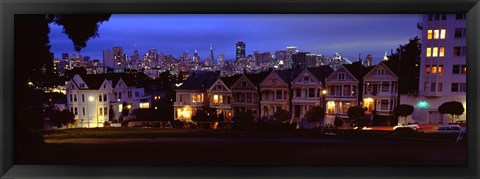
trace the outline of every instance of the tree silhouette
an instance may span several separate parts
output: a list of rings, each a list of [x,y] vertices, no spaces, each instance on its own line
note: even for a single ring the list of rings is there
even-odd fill
[[[349,106],[347,113],[350,119],[354,119],[357,124],[358,124],[362,117],[364,116],[365,110],[364,108],[357,106],[351,106],[350,108]]]
[[[309,110],[305,115],[306,119],[310,122],[317,122],[323,119],[325,115],[325,109],[322,107],[316,106]]]
[[[389,60],[385,62],[396,74],[399,78],[398,85],[398,90],[400,94],[405,94],[414,92],[418,91],[419,78],[420,66],[420,61],[421,47],[420,40],[418,36],[410,39],[408,43],[400,46],[394,53],[388,56]],[[408,73],[400,73],[400,71],[406,72]]]
[[[412,114],[414,111],[414,107],[411,105],[406,104],[402,104],[397,106],[396,106],[394,110],[394,114],[395,116],[404,117],[405,123],[407,122],[406,119],[407,116]]]
[[[452,124],[454,121],[454,115],[461,115],[463,114],[465,109],[464,108],[462,103],[457,101],[449,101],[451,102],[446,102],[442,104],[438,107],[438,111],[442,114],[450,114],[452,117]]]
[[[279,109],[281,110],[278,110],[274,113],[273,118],[274,116],[275,120],[277,120],[281,122],[285,122],[289,120],[290,120],[291,116],[291,113],[286,110],[282,109]]]

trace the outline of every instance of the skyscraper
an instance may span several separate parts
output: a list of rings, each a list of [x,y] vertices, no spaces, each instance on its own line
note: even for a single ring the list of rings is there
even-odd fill
[[[286,68],[291,68],[295,66],[292,66],[293,61],[292,60],[292,55],[298,53],[298,51],[297,47],[293,46],[289,46],[288,45],[287,50],[286,60],[284,64]]]
[[[246,57],[245,48],[246,50],[246,45],[245,43],[240,41],[241,42],[237,42],[236,45],[236,59],[237,61],[242,58]]]
[[[112,48],[113,52],[113,57],[115,61],[115,65],[119,67],[123,66],[125,61],[124,57],[123,48],[121,47],[114,47]]]
[[[214,59],[213,46],[214,45],[210,44],[210,59],[212,63],[212,66],[215,61]]]
[[[306,62],[306,57],[309,52],[297,52],[299,53],[292,54],[292,59],[293,65],[292,63],[292,68],[302,68],[302,69],[307,67]]]
[[[466,110],[466,32],[466,18],[465,14],[424,14],[422,17],[422,25],[418,28],[422,30],[419,87],[418,96],[411,96],[405,95],[401,97],[402,103],[411,104],[415,104],[415,110],[411,117],[421,124],[446,124],[452,121],[451,116],[442,114],[438,111],[438,107],[445,102],[454,101],[461,102]],[[453,121],[462,120],[466,120],[465,112],[464,115],[456,115]]]

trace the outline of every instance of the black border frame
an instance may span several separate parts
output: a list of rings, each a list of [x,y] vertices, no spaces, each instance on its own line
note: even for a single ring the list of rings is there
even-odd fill
[[[479,138],[480,134],[478,129],[479,109],[479,88],[478,84],[479,72],[475,70],[469,70],[467,77],[468,86],[467,93],[468,126],[475,126],[468,129],[468,167],[329,167],[141,167],[137,166],[127,167],[108,167],[28,165],[14,165],[13,128],[13,54],[14,14],[83,13],[160,13],[181,14],[185,13],[238,14],[298,14],[321,13],[366,13],[370,14],[393,13],[467,13],[467,45],[470,50],[467,53],[467,64],[470,69],[480,69],[479,60],[480,5],[479,0],[334,0],[247,0],[242,2],[233,0],[215,0],[207,2],[201,2],[197,0],[102,0],[98,1],[90,0],[44,0],[40,1],[30,0],[0,0],[0,10],[1,14],[0,27],[0,60],[0,100],[1,104],[0,113],[0,176],[4,178],[68,178],[139,178],[144,177],[167,178],[178,177],[187,178],[202,177],[206,178],[219,177],[265,177],[269,178],[288,177],[301,178],[305,177],[346,178],[384,178],[388,177],[401,178],[407,177],[430,178],[479,178]]]

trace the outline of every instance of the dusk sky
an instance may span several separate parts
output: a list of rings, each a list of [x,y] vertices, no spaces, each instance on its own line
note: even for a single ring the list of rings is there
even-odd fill
[[[419,21],[419,15],[413,14],[383,15],[292,15],[207,15],[199,14],[177,15],[151,15],[147,14],[137,15],[112,15],[109,20],[99,26],[99,37],[89,40],[86,47],[79,53],[74,50],[73,44],[57,25],[51,24],[50,42],[52,46],[51,50],[57,58],[61,59],[61,53],[78,54],[102,60],[102,51],[117,46],[123,47],[125,53],[131,56],[136,48],[142,56],[151,48],[156,48],[159,53],[170,54],[178,58],[184,52],[188,50],[192,56],[195,49],[199,52],[202,61],[209,56],[209,46],[213,44],[215,59],[221,54],[225,54],[227,60],[235,59],[235,44],[239,41],[246,42],[246,54],[252,54],[255,49],[261,52],[268,51],[273,54],[278,50],[285,50],[287,46],[297,46],[300,51],[308,52],[330,56],[337,52],[351,60],[357,60],[359,52],[364,59],[367,54],[372,54],[376,62],[383,57],[384,53],[396,48],[401,44],[406,44],[410,38],[421,35],[415,24]]]

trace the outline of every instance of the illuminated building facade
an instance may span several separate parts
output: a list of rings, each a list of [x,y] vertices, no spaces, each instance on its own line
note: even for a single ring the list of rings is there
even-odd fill
[[[393,111],[397,104],[398,98],[398,76],[382,61],[377,65],[372,68],[363,78],[363,107],[366,108],[365,114],[369,115],[374,113],[378,116],[393,116]]]
[[[401,95],[401,103],[414,105],[415,109],[411,117],[415,121],[422,124],[446,124],[452,121],[451,116],[440,114],[437,108],[443,103],[453,101],[457,101],[462,103],[466,110],[466,75],[467,71],[466,60],[466,14],[424,14],[422,17],[422,27],[420,71],[419,86],[419,92],[418,96],[408,95]],[[463,115],[457,116],[453,121],[462,120],[466,120],[466,111]]]
[[[246,48],[246,44],[243,42],[237,42],[236,45],[236,59],[237,61],[241,59],[241,58],[245,58],[246,56],[246,51],[245,53]]]
[[[138,108],[149,108],[149,97],[144,95],[144,88],[137,88],[132,78],[124,74],[105,74],[95,75],[91,74],[85,75],[80,75],[76,74],[73,78],[68,81],[66,85],[67,107],[75,116],[75,123],[70,127],[89,128],[103,127],[105,122],[112,122],[121,118],[126,119],[128,116],[122,116],[122,110],[127,109],[132,110]],[[109,119],[110,109],[113,109],[114,115],[115,117],[111,120]]]
[[[227,77],[218,77],[216,81],[211,85],[207,91],[209,103],[212,108],[216,109],[217,113],[217,115],[222,116],[223,116],[225,122],[226,121],[230,121],[232,117],[232,108],[231,103],[232,93],[231,86],[242,76],[238,75],[233,75],[235,76]]]

